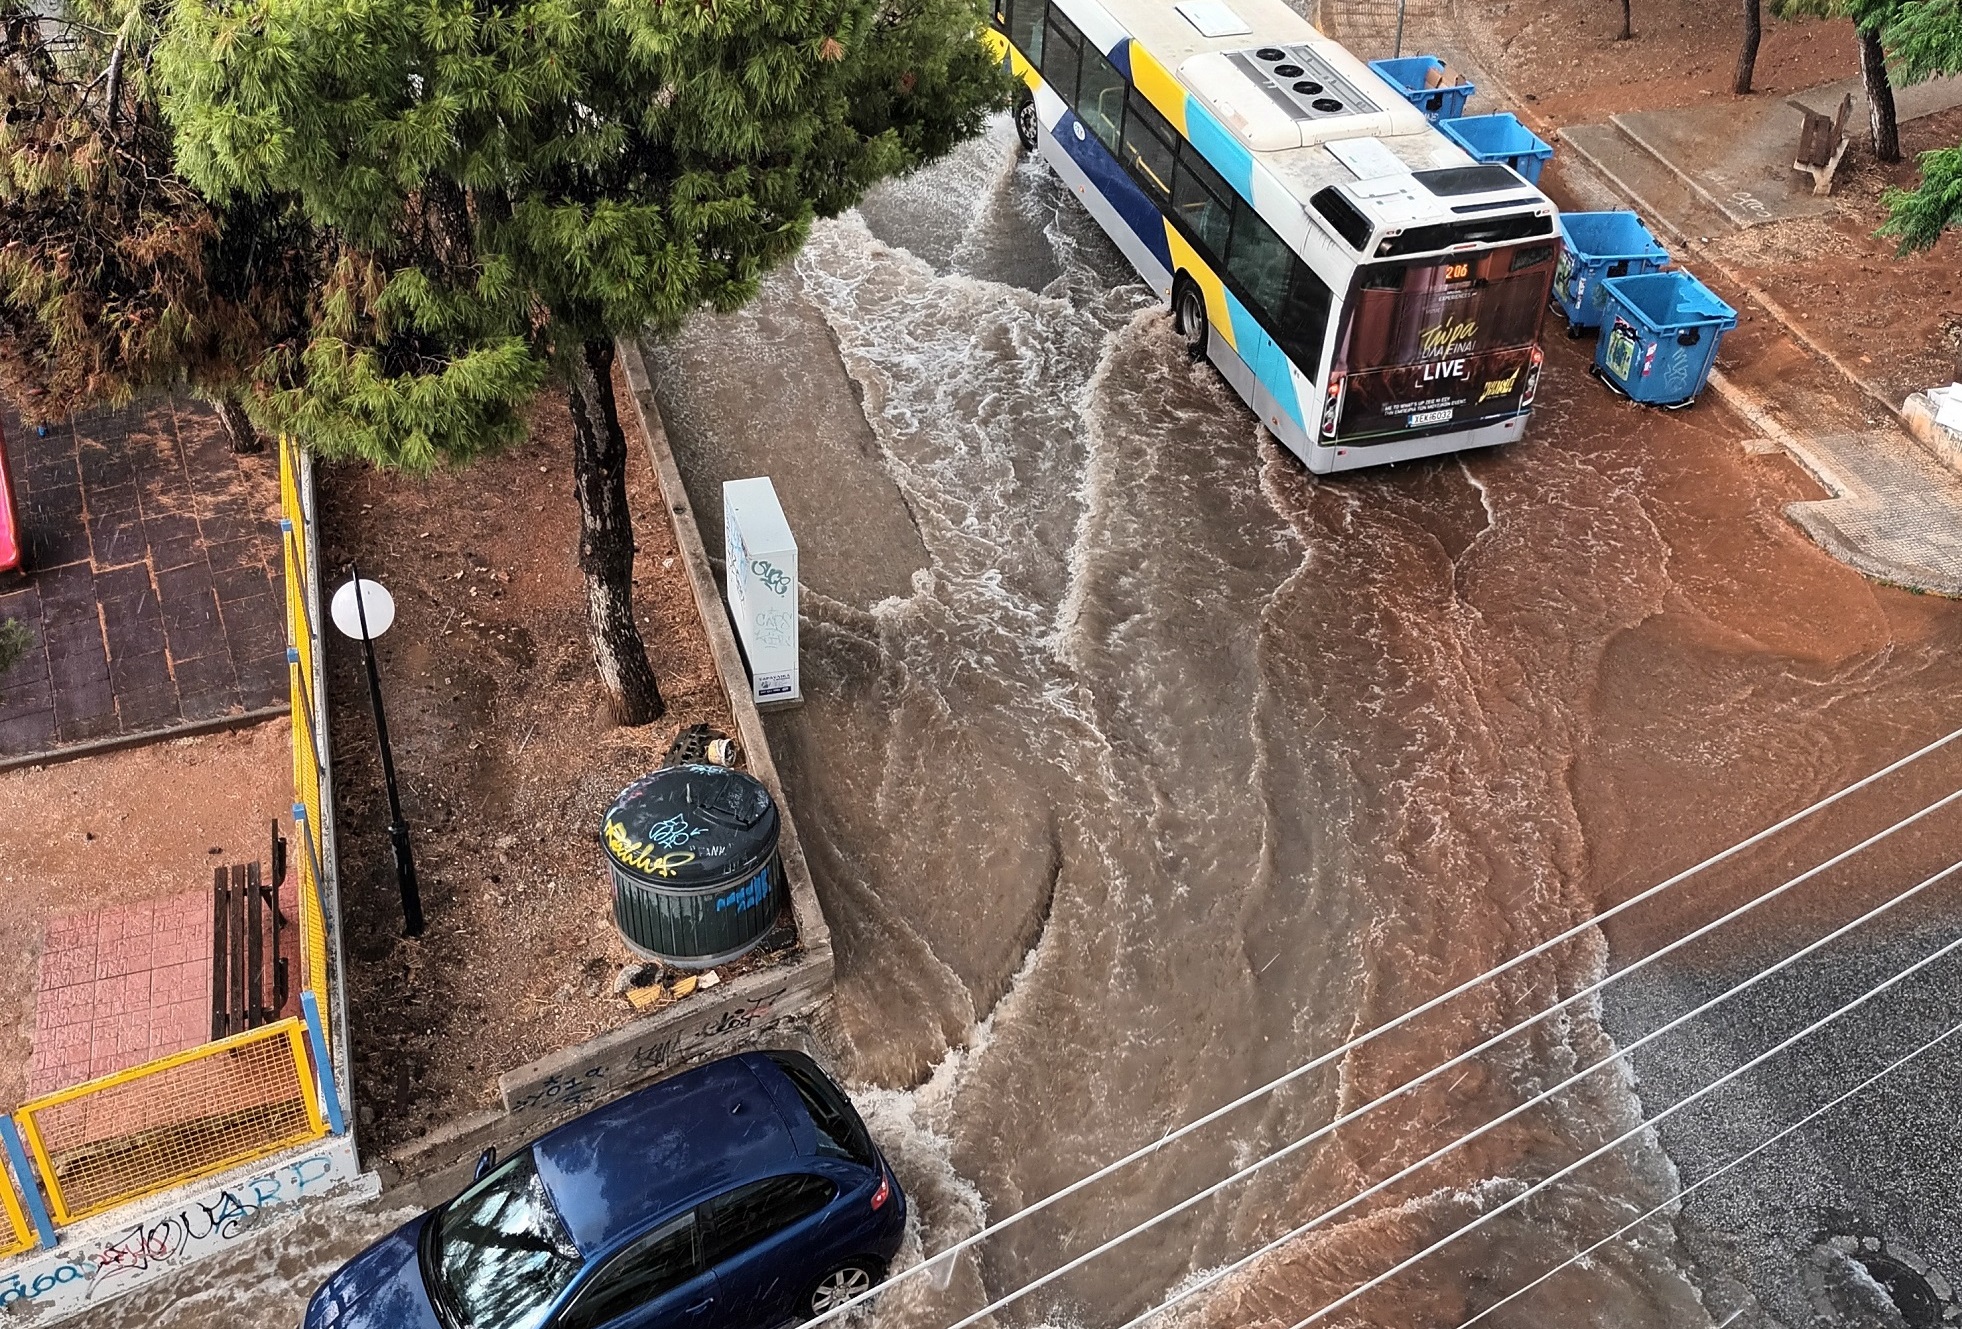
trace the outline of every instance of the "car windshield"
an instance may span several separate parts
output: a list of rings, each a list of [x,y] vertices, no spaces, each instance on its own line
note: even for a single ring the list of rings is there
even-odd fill
[[[479,1181],[435,1215],[430,1250],[431,1293],[461,1329],[534,1329],[544,1320],[557,1296],[575,1277],[584,1263],[539,1177],[531,1151],[526,1149]]]

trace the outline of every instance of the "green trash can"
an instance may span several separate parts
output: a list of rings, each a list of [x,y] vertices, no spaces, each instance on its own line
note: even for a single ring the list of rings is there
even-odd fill
[[[781,818],[773,798],[760,782],[743,772],[712,765],[685,765],[660,769],[628,786],[607,813],[601,830],[612,879],[614,918],[623,939],[636,954],[684,968],[707,968],[736,958],[759,946],[771,929],[785,899],[778,845]]]

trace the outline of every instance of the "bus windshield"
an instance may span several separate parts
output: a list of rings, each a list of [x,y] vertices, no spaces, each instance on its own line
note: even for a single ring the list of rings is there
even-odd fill
[[[1323,421],[1323,436],[1345,438],[1491,419],[1513,414],[1531,402],[1534,353],[1550,291],[1557,243],[1540,241],[1471,253],[1367,264],[1358,268],[1339,332],[1332,373],[1342,376],[1340,397]]]

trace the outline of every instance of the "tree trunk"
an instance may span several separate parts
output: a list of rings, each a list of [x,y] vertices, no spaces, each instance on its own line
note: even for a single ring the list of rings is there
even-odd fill
[[[666,709],[634,618],[632,588],[633,534],[625,480],[626,444],[619,420],[612,380],[614,348],[610,339],[583,342],[571,360],[569,394],[574,433],[574,482],[581,518],[579,564],[586,581],[591,642],[595,662],[615,722],[622,725],[642,725],[658,719]]]
[[[1632,39],[1634,35],[1632,29],[1632,0],[1621,0],[1621,13],[1622,19],[1620,31],[1616,39],[1624,41]]]
[[[217,397],[213,402],[228,436],[231,450],[234,454],[249,454],[263,451],[263,444],[253,424],[236,395],[227,393]]]
[[[1863,82],[1870,109],[1873,148],[1877,158],[1884,162],[1899,162],[1901,157],[1896,109],[1879,31],[1875,29],[1858,31]]]
[[[1743,38],[1735,74],[1734,91],[1738,96],[1751,94],[1756,59],[1759,51],[1762,33],[1762,11],[1761,0],[1743,0],[1744,19]]]

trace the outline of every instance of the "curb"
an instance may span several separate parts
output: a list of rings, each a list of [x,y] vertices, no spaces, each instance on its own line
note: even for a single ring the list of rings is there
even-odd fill
[[[162,729],[120,735],[43,752],[0,758],[0,773],[65,762],[175,740],[253,727],[267,721],[290,715],[290,705],[278,705],[197,721]]]

